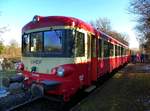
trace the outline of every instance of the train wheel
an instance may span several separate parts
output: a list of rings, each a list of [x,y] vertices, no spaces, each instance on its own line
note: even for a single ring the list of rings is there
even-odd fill
[[[33,97],[39,97],[44,95],[44,87],[42,85],[36,84],[32,84],[31,89],[31,93]]]
[[[12,94],[16,94],[23,93],[24,92],[23,83],[19,82],[13,82],[12,84],[11,82],[8,88],[8,91]]]

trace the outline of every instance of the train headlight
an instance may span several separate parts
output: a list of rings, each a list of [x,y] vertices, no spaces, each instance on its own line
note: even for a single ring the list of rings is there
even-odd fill
[[[58,67],[57,70],[57,75],[61,77],[65,76],[64,75],[64,68],[62,67]]]
[[[38,22],[40,20],[40,16],[36,15],[34,16],[32,21],[34,22]]]
[[[24,69],[24,65],[21,61],[20,63],[16,64],[16,68],[17,72],[22,72]]]

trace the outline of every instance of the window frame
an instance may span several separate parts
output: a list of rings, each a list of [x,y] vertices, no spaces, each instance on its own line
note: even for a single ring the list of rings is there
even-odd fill
[[[110,49],[109,49],[109,42],[107,40],[104,40],[103,47],[104,50],[103,51],[104,51],[104,55],[103,55],[104,57],[110,57]],[[105,49],[105,46],[107,46],[106,49]],[[105,50],[106,50],[106,51]]]
[[[44,51],[44,32],[51,31],[51,30],[38,31],[29,33],[24,33],[22,36],[22,46],[21,44],[22,50],[22,56],[25,57],[74,57],[74,54],[69,52],[68,50],[68,46],[66,45],[70,45],[70,43],[66,43],[69,39],[70,40],[69,38],[72,38],[72,41],[73,43],[72,44],[74,44],[74,40],[73,41],[74,35],[72,34],[71,36],[69,31],[75,31],[72,29],[54,29],[57,30],[64,30],[64,34],[65,32],[64,37],[65,37],[64,42],[66,42],[63,44],[64,46],[63,52],[58,54],[54,53],[52,53]],[[38,32],[42,32],[42,42],[43,40],[42,45],[42,51],[38,52],[31,52],[30,47],[31,49],[31,33],[40,33]],[[29,40],[29,52],[24,52],[23,49],[23,41],[24,43],[23,38],[24,35],[30,35]],[[73,46],[72,48],[74,48]]]
[[[43,31],[36,31],[38,32],[34,32],[30,33],[30,40],[29,38],[30,42],[29,51],[32,53],[43,52],[43,44],[44,40],[43,35]],[[33,33],[41,33],[42,37],[42,50],[40,51],[34,51],[36,52],[32,51],[31,50],[31,34],[35,34]]]
[[[30,34],[23,34],[22,37],[22,46],[21,44],[22,48],[21,46],[22,51],[21,49],[22,55],[24,52],[24,41],[23,43],[24,37],[25,35],[29,36],[28,40],[29,39],[28,49],[29,50],[25,52],[29,53],[30,51]]]
[[[113,45],[110,41],[109,44],[109,56],[112,57],[114,56],[114,43]]]
[[[101,58],[102,58],[102,39],[98,39],[98,57]]]
[[[78,31],[74,32],[76,33],[75,36],[75,57],[85,57],[85,33]],[[78,34],[83,35],[80,37],[84,37],[83,38],[82,42],[81,40],[83,48],[82,46],[81,48],[79,47],[78,46],[81,46],[81,44],[79,45],[78,44],[79,41],[77,41],[82,39],[79,39],[79,38]],[[79,50],[81,49],[84,51]],[[81,51],[81,52],[80,53],[80,51]]]
[[[118,56],[118,47],[116,43],[115,48],[115,56]]]
[[[91,35],[91,58],[93,58],[97,57],[97,38],[93,35]]]
[[[47,51],[45,50],[45,34],[44,34],[45,32],[50,32],[51,30],[43,31],[43,52],[45,52],[45,53],[50,53],[50,51]],[[66,31],[64,31],[65,34],[64,34],[63,43],[61,44],[62,45],[61,48],[62,48],[62,52],[61,53],[60,52],[55,52],[55,51],[53,53],[58,53],[59,54],[60,53],[60,54],[64,52],[64,49],[65,49],[65,43],[64,43],[66,39]],[[62,29],[63,31],[64,29]],[[57,30],[55,30],[56,32]],[[60,29],[61,30],[61,29]],[[54,31],[54,30],[53,31]],[[51,53],[52,53],[52,52]]]

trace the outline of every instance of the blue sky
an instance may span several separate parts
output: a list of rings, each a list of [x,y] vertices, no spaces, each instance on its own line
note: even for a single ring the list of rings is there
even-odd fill
[[[36,15],[46,16],[57,15],[71,16],[82,19],[83,20],[87,22],[94,20],[100,17],[103,18],[105,17],[111,20],[112,29],[117,31],[120,32],[124,32],[129,34],[130,38],[130,47],[137,47],[138,45],[137,40],[136,42],[134,31],[133,29],[135,25],[131,14],[128,14],[128,10],[127,9],[129,5],[129,0],[0,0],[0,27],[4,26],[8,26],[10,30],[1,35],[1,38],[3,38],[5,44],[7,44],[13,39],[17,40],[20,44],[21,42],[21,28],[27,23],[32,20],[33,16]]]

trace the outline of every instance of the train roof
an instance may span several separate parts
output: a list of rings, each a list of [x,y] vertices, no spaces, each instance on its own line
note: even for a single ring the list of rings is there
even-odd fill
[[[118,40],[117,40],[110,36],[104,33],[105,32],[98,31],[89,24],[79,19],[73,17],[59,16],[34,16],[33,20],[25,25],[22,29],[22,33],[23,33],[29,30],[34,30],[34,29],[47,27],[54,26],[73,26],[79,28],[81,28],[85,30],[95,34],[96,35],[101,36],[102,34],[102,38],[103,38],[107,40],[109,40],[124,46],[128,46],[128,45],[123,43]]]
[[[28,30],[36,29],[37,27],[40,28],[48,27],[53,26],[72,26],[85,29],[86,30],[90,32],[95,33],[96,30],[89,24],[79,19],[71,17],[61,16],[49,16],[45,17],[41,16],[37,16],[33,17],[38,19],[38,20],[35,24],[34,19],[23,27],[22,32],[24,32]]]

